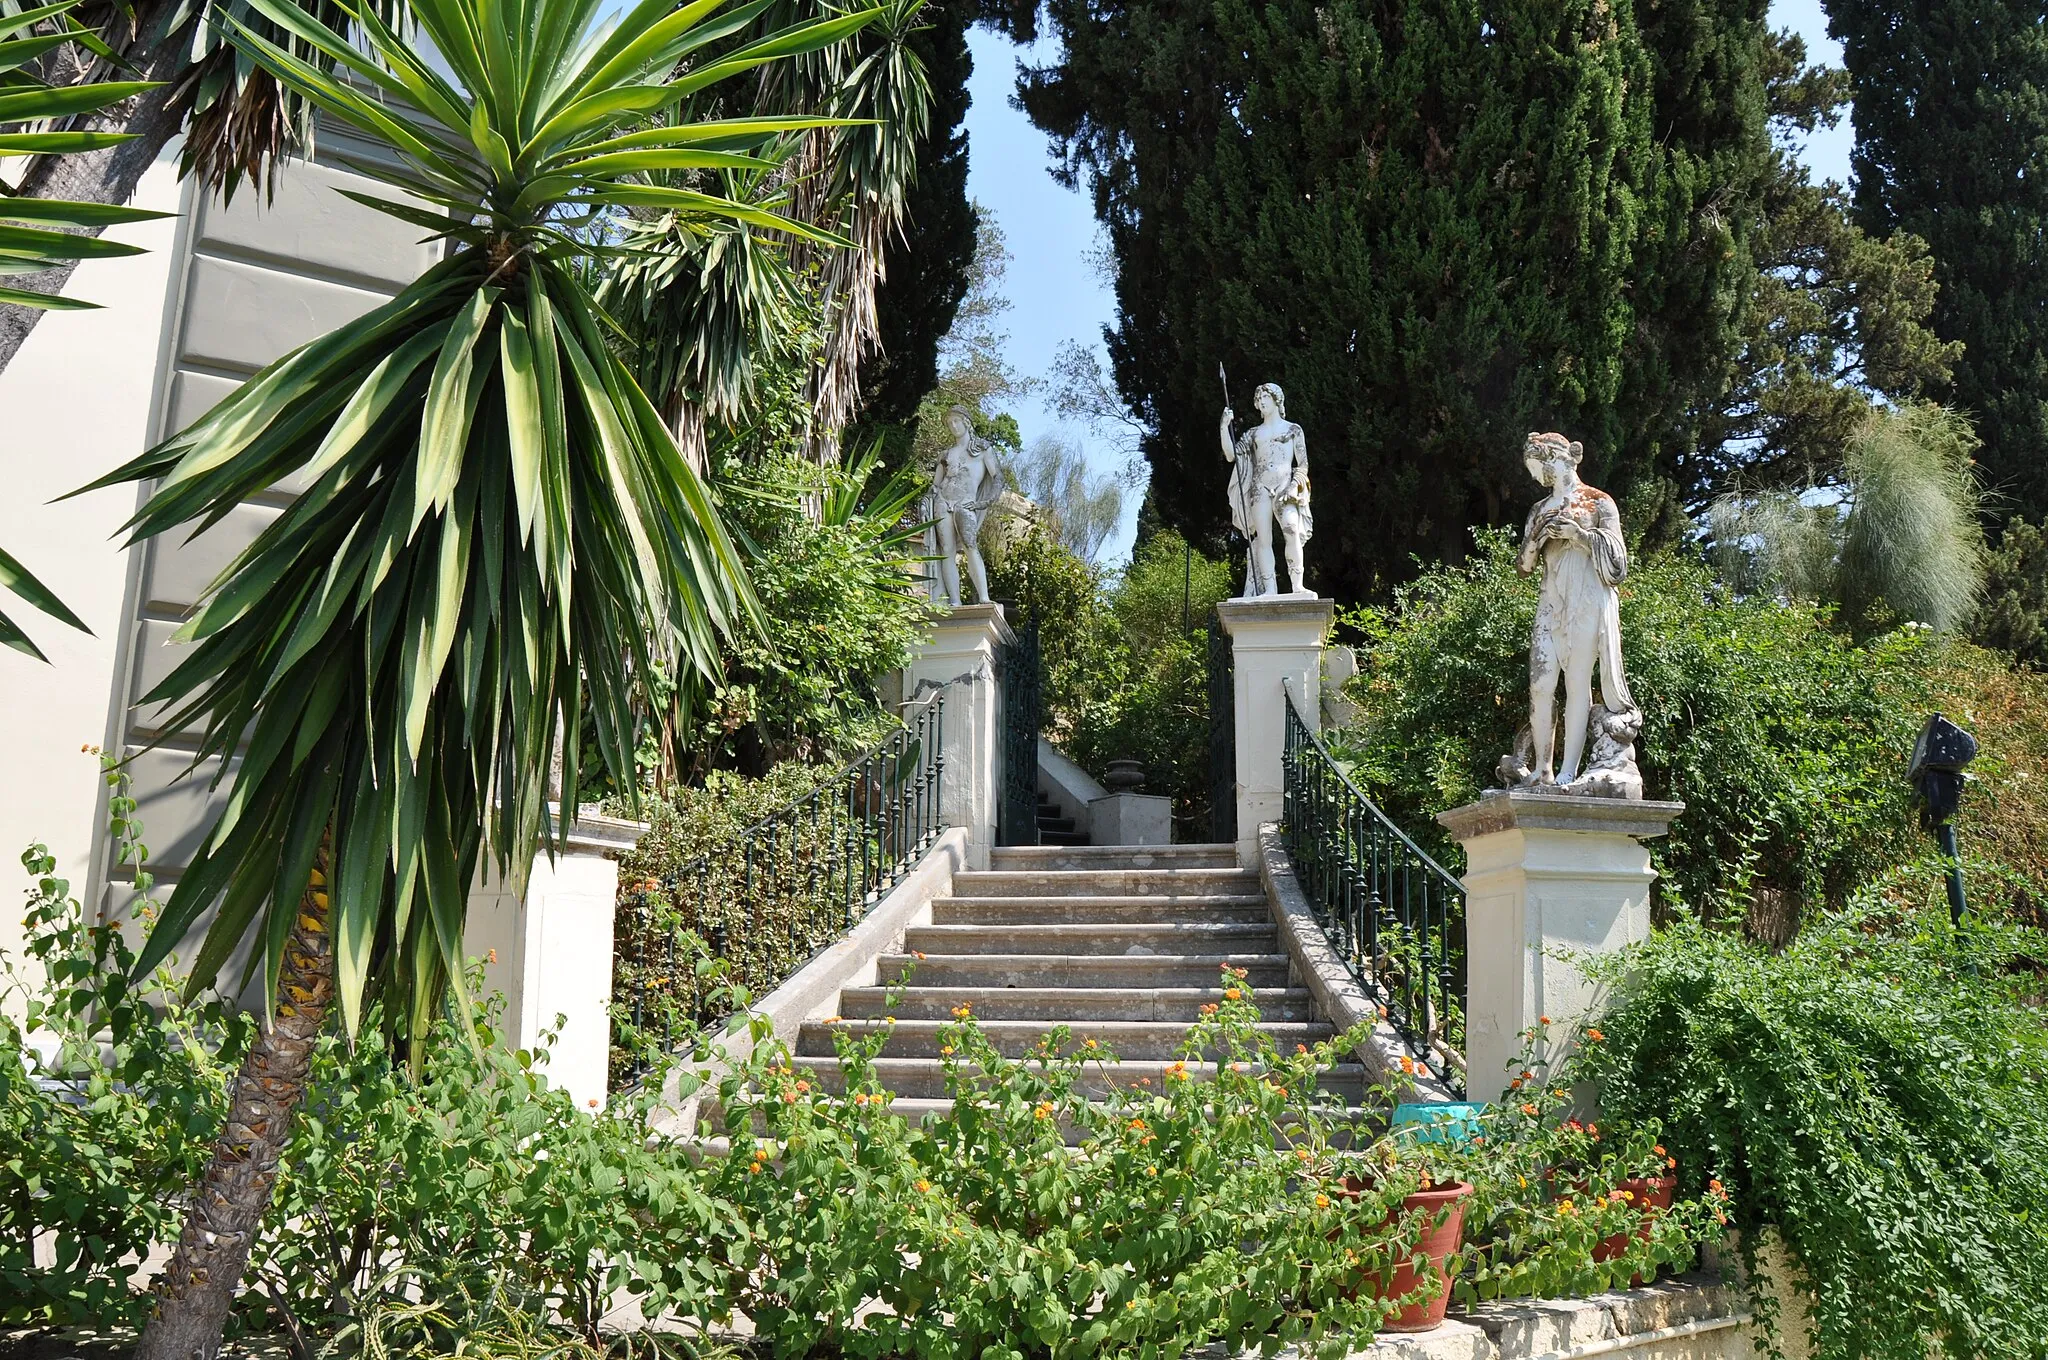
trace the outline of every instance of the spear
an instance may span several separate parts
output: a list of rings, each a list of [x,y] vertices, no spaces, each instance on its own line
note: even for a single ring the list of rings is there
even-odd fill
[[[1246,492],[1244,458],[1236,458],[1234,462],[1232,477],[1236,495],[1238,516],[1246,521],[1246,526],[1239,531],[1249,540],[1250,534],[1248,525],[1250,509]],[[1234,410],[1228,394],[1228,379],[1224,364],[1219,359],[1218,370],[1227,410]]]

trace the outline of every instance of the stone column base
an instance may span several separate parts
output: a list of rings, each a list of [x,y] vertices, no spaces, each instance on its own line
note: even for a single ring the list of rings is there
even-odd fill
[[[1494,790],[1475,803],[1440,814],[1438,820],[1463,843],[1467,856],[1467,1056],[1470,1099],[1488,1101],[1500,1099],[1523,1047],[1522,1033],[1548,1015],[1554,1032],[1564,1033],[1599,1004],[1597,989],[1564,954],[1604,954],[1647,939],[1650,927],[1650,889],[1655,877],[1643,840],[1664,834],[1684,804]]]

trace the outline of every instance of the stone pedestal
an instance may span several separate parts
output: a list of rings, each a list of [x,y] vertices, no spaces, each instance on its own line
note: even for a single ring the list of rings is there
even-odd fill
[[[1470,1099],[1489,1101],[1500,1098],[1522,1047],[1522,1031],[1550,1016],[1552,1034],[1561,1036],[1597,1005],[1596,989],[1573,964],[1551,952],[1609,953],[1647,938],[1650,927],[1650,890],[1655,878],[1643,840],[1664,834],[1684,804],[1494,790],[1475,803],[1439,815],[1438,820],[1460,840],[1467,853],[1467,1056]]]
[[[996,841],[1002,790],[1002,692],[996,650],[1014,640],[1001,606],[993,604],[960,605],[933,623],[933,637],[916,648],[903,673],[903,699],[909,703],[938,687],[945,687],[941,815],[946,825],[962,827],[968,834],[968,869],[986,870]]]
[[[507,882],[482,879],[470,894],[464,952],[485,959],[485,987],[505,995],[504,1026],[509,1047],[537,1049],[542,1031],[560,1030],[557,1040],[538,1068],[554,1086],[566,1088],[581,1108],[602,1105],[607,1096],[615,909],[619,868],[616,856],[631,849],[646,828],[642,824],[594,816],[580,817],[551,861],[544,851],[533,864],[524,898],[514,896]]]
[[[1217,607],[1221,625],[1232,640],[1236,770],[1237,848],[1241,864],[1257,864],[1259,826],[1282,820],[1286,682],[1291,681],[1305,720],[1316,724],[1320,708],[1323,643],[1335,610],[1334,602],[1309,596],[1269,596],[1226,600]]]
[[[1093,846],[1162,846],[1171,843],[1172,801],[1169,797],[1134,793],[1114,793],[1092,800],[1088,805],[1089,818],[1087,827]]]

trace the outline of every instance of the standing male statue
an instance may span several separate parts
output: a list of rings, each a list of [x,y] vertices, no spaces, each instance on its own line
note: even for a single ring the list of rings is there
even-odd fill
[[[1273,536],[1277,520],[1294,595],[1313,596],[1304,579],[1303,547],[1313,533],[1305,436],[1301,426],[1285,419],[1285,399],[1281,387],[1268,382],[1257,387],[1253,400],[1262,422],[1233,440],[1234,412],[1226,405],[1220,420],[1221,445],[1227,462],[1233,465],[1229,493],[1233,525],[1249,542],[1247,596],[1278,595]]]
[[[1530,722],[1514,754],[1503,759],[1499,771],[1509,785],[1610,797],[1642,798],[1642,783],[1632,746],[1641,729],[1641,714],[1629,691],[1620,648],[1619,589],[1629,565],[1617,507],[1610,496],[1579,481],[1583,445],[1554,433],[1531,433],[1524,446],[1525,467],[1549,492],[1530,512],[1516,568],[1525,577],[1542,565],[1543,574],[1530,651]],[[1561,676],[1565,687],[1562,760],[1554,770],[1557,687]],[[1601,702],[1591,702],[1596,662],[1600,673]],[[1579,770],[1590,736],[1593,748],[1583,776]]]
[[[940,579],[949,604],[957,608],[962,602],[957,555],[964,551],[977,603],[989,603],[986,569],[977,544],[983,522],[1004,491],[1001,460],[992,445],[974,435],[971,413],[958,404],[949,409],[944,418],[955,440],[940,456],[934,472],[932,486],[933,516],[936,526]]]

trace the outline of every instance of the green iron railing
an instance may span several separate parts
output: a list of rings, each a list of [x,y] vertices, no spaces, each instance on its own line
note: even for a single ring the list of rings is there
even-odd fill
[[[1283,770],[1283,836],[1298,879],[1329,942],[1402,1039],[1414,1061],[1456,1094],[1463,1095],[1464,989],[1466,906],[1463,884],[1414,843],[1348,778],[1301,712],[1292,682],[1287,685]]]
[[[727,1017],[731,982],[761,993],[785,980],[855,925],[889,893],[943,833],[944,690],[940,688],[906,706],[901,727],[834,778],[742,832],[740,843],[690,861],[658,881],[642,883],[623,892],[615,919],[611,1087],[618,1091],[638,1083],[651,1067],[648,1054],[685,1045]],[[701,965],[712,960],[725,961],[722,978]]]

